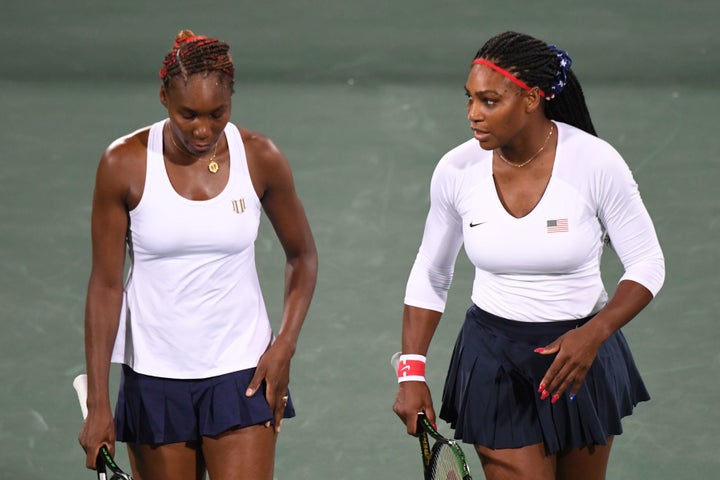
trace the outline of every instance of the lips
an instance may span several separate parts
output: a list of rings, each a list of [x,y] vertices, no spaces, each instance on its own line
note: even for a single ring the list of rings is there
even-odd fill
[[[488,132],[483,131],[475,129],[471,129],[474,133],[474,137],[479,141],[486,140],[490,137],[490,133]]]
[[[205,152],[210,150],[211,146],[211,144],[193,144],[193,147],[196,151],[201,152]]]

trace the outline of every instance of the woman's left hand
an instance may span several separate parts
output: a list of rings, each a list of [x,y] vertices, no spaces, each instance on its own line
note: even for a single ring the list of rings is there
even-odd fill
[[[542,379],[538,391],[543,400],[549,397],[554,404],[568,388],[571,400],[577,394],[603,342],[640,312],[653,298],[652,293],[644,286],[631,280],[621,280],[618,285],[614,295],[603,309],[581,327],[569,331],[547,346],[536,350],[538,354],[547,355],[556,354],[556,357]]]
[[[566,333],[550,344],[543,348],[537,348],[535,352],[542,355],[556,354],[555,358],[539,385],[538,392],[543,400],[549,397],[551,402],[555,403],[568,388],[571,401],[579,390],[593,362],[602,343],[592,329],[585,326],[571,330]]]
[[[273,413],[273,424],[276,432],[280,432],[281,426],[288,397],[290,363],[294,349],[287,347],[281,342],[276,340],[260,358],[254,375],[250,382],[245,396],[252,396],[258,391],[264,379],[266,386],[266,400]],[[264,426],[269,427],[272,423],[268,421]]]

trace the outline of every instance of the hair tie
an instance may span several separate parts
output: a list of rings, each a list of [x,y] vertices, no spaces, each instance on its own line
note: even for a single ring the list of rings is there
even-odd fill
[[[549,45],[550,50],[554,52],[558,58],[558,70],[556,71],[552,86],[550,90],[552,92],[545,99],[550,100],[556,96],[556,95],[561,93],[567,84],[567,72],[570,68],[572,64],[572,60],[567,53],[567,52],[558,48],[553,44]]]
[[[180,38],[175,41],[174,48],[178,48],[182,43],[189,43],[201,40],[205,40],[209,37],[202,35],[194,35],[192,36]]]

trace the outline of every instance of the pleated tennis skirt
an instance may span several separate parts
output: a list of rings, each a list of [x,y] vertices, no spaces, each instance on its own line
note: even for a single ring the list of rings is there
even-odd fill
[[[621,418],[631,414],[637,404],[650,398],[623,335],[619,330],[603,343],[576,397],[570,401],[568,391],[553,405],[548,398],[541,401],[538,386],[556,356],[535,354],[534,349],[546,346],[571,329],[579,327],[588,320],[536,323],[522,322],[504,319],[472,306],[468,311],[454,348],[444,388],[440,417],[448,422],[455,431],[455,438],[467,443],[495,449],[514,448],[543,443],[548,454],[575,448],[607,444],[608,437],[622,434]]]
[[[119,441],[132,443],[158,445],[181,442],[198,441],[204,436],[212,437],[231,430],[273,421],[273,415],[265,397],[265,382],[253,397],[246,397],[245,392],[255,372],[254,368],[203,379],[172,379],[141,375],[124,364],[115,412],[116,437]],[[294,417],[296,413],[290,397],[284,413],[284,418]]]

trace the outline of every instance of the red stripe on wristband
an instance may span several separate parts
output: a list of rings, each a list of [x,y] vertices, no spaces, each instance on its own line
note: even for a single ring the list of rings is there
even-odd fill
[[[405,355],[401,355],[399,359],[397,372],[398,382],[413,381],[425,381],[426,360],[424,356],[415,354],[409,354]]]

